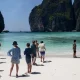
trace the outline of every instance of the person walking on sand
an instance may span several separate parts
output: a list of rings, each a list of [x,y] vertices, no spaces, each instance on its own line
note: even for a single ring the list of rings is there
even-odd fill
[[[73,58],[77,58],[76,53],[76,40],[74,40],[73,47]]]
[[[32,41],[31,49],[32,51],[32,61],[33,65],[36,65],[35,61],[36,63],[36,48],[35,41]]]
[[[11,64],[10,72],[9,76],[11,76],[12,70],[13,72],[14,64],[16,64],[16,79],[18,77],[19,65],[18,65],[20,62],[21,55],[21,51],[19,47],[16,45],[18,45],[16,40],[15,42],[14,40],[13,44],[14,48],[12,48],[12,49],[8,51],[8,55],[12,57],[11,60],[12,66]]]
[[[32,52],[30,47],[30,43],[27,43],[26,47],[27,45],[27,47],[24,52],[24,53],[26,60],[27,66],[28,68],[28,73],[31,73],[32,66],[31,63],[31,58]],[[27,73],[27,72],[25,73],[26,75]]]
[[[38,58],[40,57],[39,54],[39,46],[38,48],[39,45],[36,39],[35,43],[36,47],[36,54]]]
[[[45,56],[45,49],[46,51],[45,45],[43,41],[41,41],[39,45],[41,57],[41,62],[44,62]]]

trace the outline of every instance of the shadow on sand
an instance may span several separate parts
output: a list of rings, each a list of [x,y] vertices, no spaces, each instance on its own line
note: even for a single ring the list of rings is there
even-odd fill
[[[0,74],[0,79],[2,77]]]
[[[42,74],[39,72],[33,72],[30,74],[36,74],[34,75],[38,74]]]
[[[3,72],[5,70],[0,70],[0,72]]]
[[[76,57],[76,58],[80,58],[80,57]]]
[[[7,59],[5,58],[0,58],[1,59]]]
[[[0,64],[5,63],[7,62],[0,62]]]
[[[53,61],[51,61],[45,61],[42,63],[49,63]]]
[[[21,74],[23,75],[19,75],[18,78],[21,77],[30,77],[30,75]],[[10,76],[13,77],[17,77],[15,76]]]
[[[45,66],[42,64],[36,64],[36,66]]]
[[[43,64],[39,64],[36,63],[32,65],[36,66],[45,66]]]
[[[30,77],[30,75],[20,75],[17,77]]]

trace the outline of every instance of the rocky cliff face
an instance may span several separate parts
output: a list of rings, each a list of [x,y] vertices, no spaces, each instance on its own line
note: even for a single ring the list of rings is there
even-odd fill
[[[32,11],[30,14],[29,21],[32,33],[33,32],[44,31],[44,28],[41,16],[41,6],[36,6]]]
[[[1,12],[0,13],[0,34],[4,29],[4,19]]]
[[[74,0],[74,9],[76,21],[76,30],[79,31],[80,31],[80,0]]]
[[[36,32],[38,32],[41,31],[39,32],[43,31],[41,32],[45,31],[43,32],[48,31],[48,32],[51,31],[49,32],[56,31],[71,31],[75,29],[75,22],[74,11],[71,0],[43,0],[42,4],[41,4],[38,6],[37,6],[34,8],[32,10],[29,17],[29,20],[31,31]]]

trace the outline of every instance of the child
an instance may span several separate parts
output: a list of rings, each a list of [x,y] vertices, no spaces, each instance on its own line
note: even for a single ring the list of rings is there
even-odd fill
[[[14,66],[15,63],[16,65],[16,79],[18,76],[19,66],[18,65],[20,62],[21,55],[21,51],[19,47],[16,45],[18,45],[16,41],[14,41],[13,44],[14,48],[12,48],[12,49],[8,51],[8,55],[11,56],[12,56],[11,61],[12,65],[10,71],[10,77],[13,70]]]
[[[76,58],[76,40],[74,40],[73,47],[73,58]]]
[[[41,43],[39,45],[41,56],[41,62],[43,62],[44,62],[45,54],[45,49],[46,51],[45,45],[43,41],[41,41]],[[43,60],[43,61],[42,61],[42,60]]]
[[[36,63],[36,48],[35,41],[33,41],[31,46],[32,54],[32,59],[33,65],[36,65],[35,61]]]
[[[32,51],[31,53],[30,43],[27,43],[27,47],[24,52],[25,57],[26,55],[26,60],[28,68],[28,73],[31,73],[32,66],[31,63],[31,57]],[[27,74],[26,72],[25,74]]]

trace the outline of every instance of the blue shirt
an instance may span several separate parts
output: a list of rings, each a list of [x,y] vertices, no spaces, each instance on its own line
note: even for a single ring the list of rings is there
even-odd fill
[[[12,60],[15,60],[13,59],[18,60],[21,58],[21,51],[19,47],[15,47],[17,48],[12,48],[12,49],[8,51],[8,55],[11,56],[12,56]]]
[[[26,48],[24,52],[24,55],[26,55],[26,58],[30,59],[31,58],[31,54],[32,54],[31,48]]]

